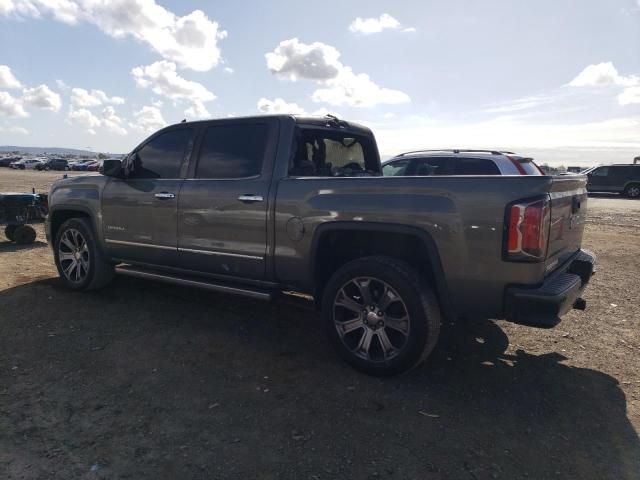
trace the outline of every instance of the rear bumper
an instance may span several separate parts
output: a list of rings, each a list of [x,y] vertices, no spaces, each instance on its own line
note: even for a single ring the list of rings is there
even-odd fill
[[[594,272],[596,259],[594,254],[581,249],[565,266],[546,278],[543,284],[537,287],[511,286],[506,289],[505,304],[505,318],[512,322],[535,327],[548,328],[556,326],[560,321],[560,317],[576,306],[584,309],[584,302],[582,301],[576,304]]]

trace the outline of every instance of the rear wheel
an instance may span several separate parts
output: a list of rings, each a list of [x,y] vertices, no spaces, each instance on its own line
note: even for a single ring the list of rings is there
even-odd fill
[[[25,225],[19,225],[13,233],[13,240],[18,244],[23,245],[30,244],[34,242],[36,238],[36,232],[31,226]]]
[[[632,184],[628,186],[627,186],[624,193],[627,197],[632,198],[640,198],[640,184]]]
[[[375,256],[355,260],[345,265],[336,272],[327,284],[322,301],[323,316],[328,334],[338,352],[345,361],[357,369],[371,375],[384,376],[396,374],[412,368],[425,359],[435,346],[440,331],[440,314],[436,298],[427,282],[405,262],[392,258]]]
[[[54,246],[54,256],[57,269],[62,280],[67,287],[76,290],[87,290],[100,288],[108,284],[114,276],[114,266],[107,262],[98,244],[89,220],[85,218],[73,218],[63,223],[56,235]]]
[[[7,226],[6,226],[4,231],[6,238],[10,240],[10,241],[14,241],[15,238],[14,235],[16,228],[20,225],[9,225]]]

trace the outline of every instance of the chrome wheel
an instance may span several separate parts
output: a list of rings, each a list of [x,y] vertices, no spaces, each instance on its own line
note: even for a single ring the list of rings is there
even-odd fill
[[[629,197],[635,198],[640,197],[640,186],[636,186],[634,185],[629,188],[627,193]]]
[[[341,340],[353,355],[371,362],[385,362],[397,356],[407,344],[410,327],[410,319],[406,305],[398,293],[388,284],[378,279],[370,277],[359,277],[348,281],[338,292],[333,303],[333,315],[335,328]]]
[[[87,278],[90,264],[90,257],[87,242],[83,235],[77,229],[68,229],[61,235],[58,247],[58,257],[61,269],[66,278],[73,283],[81,283]]]

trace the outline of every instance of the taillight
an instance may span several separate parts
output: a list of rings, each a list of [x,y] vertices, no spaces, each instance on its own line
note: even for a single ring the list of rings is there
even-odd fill
[[[547,198],[528,202],[518,202],[507,207],[506,222],[506,232],[505,259],[512,261],[539,261],[544,259],[547,254],[548,240],[550,224],[550,211],[549,200]]]

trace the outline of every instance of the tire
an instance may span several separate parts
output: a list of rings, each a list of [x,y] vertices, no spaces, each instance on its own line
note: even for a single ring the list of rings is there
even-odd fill
[[[35,241],[36,237],[36,232],[31,226],[25,225],[19,225],[13,233],[13,241],[20,245],[24,245],[31,244]]]
[[[10,241],[14,241],[16,239],[15,238],[14,234],[19,225],[7,225],[4,231],[6,238],[10,240]]]
[[[106,260],[97,240],[90,222],[87,218],[73,218],[64,222],[56,234],[54,245],[54,258],[61,280],[67,288],[80,291],[98,289],[108,285],[114,276],[114,266]]]
[[[631,184],[626,187],[624,191],[625,196],[629,197],[630,198],[640,198],[640,184],[634,183],[636,184]]]
[[[322,297],[322,315],[329,338],[340,356],[355,369],[374,376],[390,376],[412,369],[426,359],[436,345],[441,325],[441,315],[435,294],[424,278],[404,261],[382,256],[372,256],[351,261],[336,271],[327,284]]]

